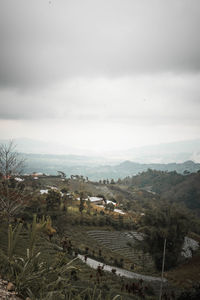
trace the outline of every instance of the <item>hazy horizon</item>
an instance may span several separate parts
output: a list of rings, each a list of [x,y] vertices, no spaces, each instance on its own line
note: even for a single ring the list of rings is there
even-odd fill
[[[62,157],[68,157],[70,164],[75,159],[77,164],[80,159],[80,164],[82,159],[86,162],[94,164],[113,164],[122,162],[128,160],[135,162],[142,163],[182,163],[186,161],[191,160],[196,163],[200,163],[200,139],[192,140],[179,141],[174,143],[164,143],[151,145],[147,145],[140,147],[134,147],[122,150],[108,151],[104,151],[100,152],[89,149],[82,149],[76,148],[72,149],[65,145],[53,142],[46,142],[38,140],[34,140],[29,138],[13,139],[14,144],[18,152],[30,155],[43,155],[48,157],[48,155],[57,157],[58,159],[62,159]],[[0,144],[7,144],[12,140],[6,139],[0,139]]]
[[[189,140],[200,139],[200,120],[199,116],[200,106],[200,41],[198,29],[200,24],[200,2],[185,0],[114,0],[104,1],[81,0],[57,1],[21,0],[16,2],[0,0],[0,40],[1,44],[0,61],[0,139],[29,138],[49,143],[55,152],[63,151],[55,147],[63,144],[63,150],[69,148],[69,152],[102,154],[128,150],[137,147]]]

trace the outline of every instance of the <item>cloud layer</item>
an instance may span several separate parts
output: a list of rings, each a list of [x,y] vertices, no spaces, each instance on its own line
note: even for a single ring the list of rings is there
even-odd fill
[[[199,33],[200,19],[200,0],[96,0],[68,0],[33,0],[0,0],[0,138],[29,137],[51,140],[64,141],[67,134],[67,142],[76,147],[109,149],[124,148],[138,145],[195,138],[200,138],[199,130],[200,126],[199,114],[200,108],[200,37]]]
[[[0,0],[0,27],[1,50],[0,59],[0,82],[2,86],[26,87],[51,83],[64,78],[82,76],[125,76],[136,73],[167,72],[198,72],[200,68],[200,36],[198,31],[200,16],[200,2],[196,0],[171,0],[167,1],[161,0],[123,0],[96,1],[90,0],[82,1],[78,0],[68,1],[62,0],[58,1],[22,0],[18,1],[6,0]]]

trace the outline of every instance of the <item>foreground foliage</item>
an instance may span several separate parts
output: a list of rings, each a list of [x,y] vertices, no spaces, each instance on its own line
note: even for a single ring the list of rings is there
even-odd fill
[[[37,244],[41,234],[48,230],[49,230],[50,218],[39,220],[34,216],[32,223],[28,225],[28,247],[23,256],[16,255],[16,246],[19,241],[19,237],[23,230],[21,222],[14,227],[10,224],[8,227],[8,238],[7,253],[0,249],[0,272],[3,277],[13,282],[15,285],[20,296],[29,297],[34,300],[37,299],[78,299],[97,299],[101,300],[106,299],[121,299],[121,296],[102,295],[102,291],[96,288],[82,287],[76,284],[77,276],[79,269],[73,265],[77,258],[71,259],[67,258],[66,253],[61,252],[57,252],[53,259],[45,260],[43,251],[38,251]]]

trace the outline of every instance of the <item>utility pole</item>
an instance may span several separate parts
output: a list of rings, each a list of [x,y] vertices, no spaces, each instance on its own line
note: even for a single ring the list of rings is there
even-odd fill
[[[165,259],[166,245],[166,237],[164,240],[163,254],[162,267],[161,282],[160,289],[159,300],[163,299],[162,298],[162,294],[163,282],[163,275],[164,271]]]

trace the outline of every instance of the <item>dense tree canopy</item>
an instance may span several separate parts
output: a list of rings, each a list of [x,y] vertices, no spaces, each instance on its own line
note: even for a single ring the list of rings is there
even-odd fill
[[[169,269],[177,265],[182,249],[185,237],[189,230],[189,217],[181,210],[173,205],[165,205],[161,208],[157,208],[154,210],[150,210],[142,217],[141,222],[141,226],[140,231],[144,233],[144,250],[148,252],[152,255],[156,265],[157,269],[161,269],[162,264],[163,252],[163,248],[165,237],[166,239],[166,256],[165,269]]]
[[[142,189],[151,190],[154,194],[166,199],[170,200],[171,202],[175,202],[185,206],[190,209],[195,211],[196,214],[200,215],[200,172],[194,173],[188,173],[184,175],[179,174],[175,171],[172,172],[160,171],[148,169],[147,171],[131,177],[127,177],[122,180],[122,184],[128,185],[129,189],[134,188],[138,188]]]

